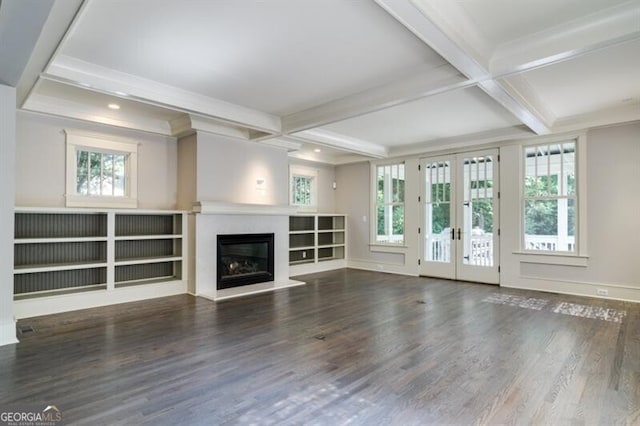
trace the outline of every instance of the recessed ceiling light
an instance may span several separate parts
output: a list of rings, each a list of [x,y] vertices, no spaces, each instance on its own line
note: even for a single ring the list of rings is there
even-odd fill
[[[120,108],[120,106],[119,105],[114,103],[110,103],[109,105],[108,103],[108,108],[112,109],[113,110],[119,110]]]
[[[320,153],[321,151],[321,149],[317,148],[316,147],[313,151],[316,153]]]

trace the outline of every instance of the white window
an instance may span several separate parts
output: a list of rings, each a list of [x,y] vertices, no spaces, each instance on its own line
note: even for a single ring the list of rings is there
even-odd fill
[[[523,246],[525,251],[577,253],[578,215],[577,145],[576,140],[553,143],[538,144],[524,147],[523,216]]]
[[[133,141],[102,135],[66,130],[67,154],[66,205],[70,207],[118,207],[133,208],[137,207],[137,143]]]
[[[299,206],[301,210],[312,211],[316,210],[317,206],[317,170],[300,166],[290,165],[290,205]]]
[[[375,166],[374,198],[375,200],[375,221],[373,221],[375,240],[375,244],[404,244],[405,223],[405,168],[404,163],[380,165]]]

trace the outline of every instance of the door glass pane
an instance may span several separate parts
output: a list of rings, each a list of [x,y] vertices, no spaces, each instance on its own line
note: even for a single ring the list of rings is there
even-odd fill
[[[463,164],[463,171],[464,191],[461,228],[463,232],[463,264],[467,265],[492,267],[494,263],[493,244],[494,229],[493,224],[494,210],[493,189],[494,185],[493,174],[493,160],[491,155],[478,157],[465,158]]]
[[[427,163],[425,166],[425,192],[424,196],[425,202],[425,249],[424,258],[426,261],[451,263],[451,166],[449,161]]]

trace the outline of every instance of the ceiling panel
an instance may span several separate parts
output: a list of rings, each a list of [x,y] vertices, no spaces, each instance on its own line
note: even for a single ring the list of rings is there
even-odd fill
[[[496,47],[502,44],[555,27],[563,25],[572,20],[584,17],[621,4],[630,3],[629,0],[493,0],[489,2],[474,0],[460,0],[458,3],[471,21],[476,25],[479,33],[483,35],[487,44]],[[436,2],[448,2],[451,0],[436,0]]]
[[[635,41],[585,55],[573,60],[542,68],[524,74],[525,78],[542,100],[558,119],[615,107],[634,102],[640,102],[640,41]]]
[[[224,1],[115,0],[90,2],[63,47],[61,53],[84,61],[266,112],[285,115],[442,65],[445,61],[372,1],[348,1],[338,0],[304,1],[295,0],[263,1],[244,0]]]
[[[517,119],[478,88],[474,87],[445,93],[336,123],[325,127],[327,130],[389,147],[411,144],[433,140],[515,126],[522,124]]]

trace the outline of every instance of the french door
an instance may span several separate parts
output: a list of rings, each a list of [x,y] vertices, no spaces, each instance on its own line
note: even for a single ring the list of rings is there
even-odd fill
[[[421,176],[422,188],[421,203],[423,223],[421,231],[422,248],[421,275],[498,284],[499,282],[498,262],[499,256],[499,243],[498,154],[497,150],[486,150],[446,156],[421,159]]]

